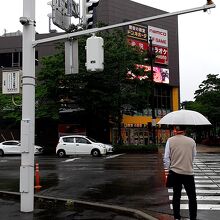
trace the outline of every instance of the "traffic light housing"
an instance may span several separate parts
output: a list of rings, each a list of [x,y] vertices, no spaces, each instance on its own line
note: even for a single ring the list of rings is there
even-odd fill
[[[92,28],[93,24],[94,10],[94,8],[98,6],[99,2],[99,0],[83,0],[83,6],[82,4],[83,14],[83,24],[86,29],[88,29]]]
[[[104,42],[103,38],[100,37],[96,37],[94,34],[93,36],[89,37],[86,42],[86,68],[88,72],[100,72],[104,70]]]

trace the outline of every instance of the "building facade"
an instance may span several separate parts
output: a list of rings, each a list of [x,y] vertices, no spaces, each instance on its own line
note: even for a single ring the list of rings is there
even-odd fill
[[[163,116],[169,112],[179,109],[179,58],[178,35],[178,20],[176,16],[160,19],[144,23],[131,25],[122,29],[127,33],[128,43],[134,45],[148,49],[149,47],[149,36],[152,35],[153,41],[153,49],[160,53],[160,56],[154,64],[153,70],[160,79],[155,80],[154,93],[155,113],[157,121]],[[142,18],[149,17],[165,13],[166,12],[128,0],[100,0],[98,7],[94,10],[94,19],[95,23],[100,22],[109,25]],[[122,136],[124,143],[137,144],[145,144],[151,142],[152,130],[152,110],[150,106],[142,112],[135,112],[131,115],[124,114],[122,124]],[[3,70],[12,69],[22,69],[22,32],[17,32],[12,34],[6,34],[0,37],[0,74]],[[54,42],[37,45],[36,50],[36,59],[35,63],[37,72],[41,67],[38,61],[41,57],[54,54],[56,52]],[[167,131],[157,129],[157,142],[163,142],[168,134]],[[116,144],[118,133],[117,128],[113,128],[111,134],[111,141]],[[59,33],[52,33],[48,34],[36,34],[36,39],[39,39],[54,36]],[[141,64],[137,64],[141,68],[145,68],[149,70],[148,66]],[[2,77],[0,77],[0,86],[2,83]]]
[[[141,47],[144,49],[149,49],[149,38],[151,34],[154,39],[153,42],[153,49],[157,52],[165,50],[165,54],[161,53],[162,60],[155,60],[153,71],[160,73],[165,69],[168,74],[168,81],[164,82],[159,82],[155,79],[154,97],[156,121],[157,121],[166,114],[172,111],[178,110],[180,101],[179,90],[180,86],[179,79],[179,57],[178,34],[178,20],[177,16],[173,16],[130,26],[123,29],[127,32],[127,34],[129,43]],[[119,0],[101,0],[96,10],[95,21],[110,25],[143,18],[150,17],[166,13],[166,12],[131,1]],[[144,110],[143,112],[135,112],[132,116],[123,114],[122,133],[123,142],[130,144],[145,144],[151,142],[152,134],[152,109],[150,105],[149,108]],[[157,142],[164,142],[170,134],[169,131],[157,129]],[[117,142],[116,138],[117,136],[117,129],[113,129],[112,138],[113,142]],[[165,60],[163,55],[167,55]],[[163,37],[161,37],[157,38],[160,34]],[[165,38],[164,35],[168,35]],[[148,68],[145,65],[144,68]]]

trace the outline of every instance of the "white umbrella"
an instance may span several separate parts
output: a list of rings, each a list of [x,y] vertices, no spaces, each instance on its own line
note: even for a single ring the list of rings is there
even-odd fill
[[[157,124],[175,125],[211,125],[211,124],[207,118],[200,113],[195,111],[182,109],[183,110],[174,111],[169,113],[162,118]]]

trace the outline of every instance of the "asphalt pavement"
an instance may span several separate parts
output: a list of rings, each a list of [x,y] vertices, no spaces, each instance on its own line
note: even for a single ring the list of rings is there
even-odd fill
[[[173,219],[173,216],[161,213],[151,212],[146,213],[137,209],[133,209],[129,208],[93,202],[89,202],[77,200],[71,200],[60,198],[42,196],[42,195],[35,194],[35,203],[34,211],[30,213],[24,213],[20,211],[20,194],[13,192],[0,191],[0,213],[1,219],[8,220],[13,219],[20,220],[33,220],[38,219],[42,220],[55,219],[69,219],[92,220],[123,220],[146,219],[152,220],[156,219],[165,220],[169,220]],[[197,151],[203,153],[220,153],[220,147],[210,147],[203,145],[197,145]],[[159,153],[162,154],[163,153],[163,149],[160,149]]]

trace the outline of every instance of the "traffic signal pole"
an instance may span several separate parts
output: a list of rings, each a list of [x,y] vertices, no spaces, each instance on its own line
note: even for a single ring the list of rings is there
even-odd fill
[[[130,21],[112,25],[107,26],[99,28],[95,28],[86,30],[79,31],[72,33],[65,34],[53,37],[42,39],[37,40],[33,42],[33,46],[35,46],[38,44],[44,43],[61,40],[64,39],[70,39],[70,38],[84,35],[91,34],[99,32],[106,30],[112,29],[116,28],[144,22],[156,20],[173,16],[177,16],[179,15],[186,14],[199,11],[206,11],[209,9],[215,8],[217,6],[214,4],[207,5],[207,4],[200,7],[193,8],[175,12],[169,13],[165,13],[160,15],[149,17],[144,18]]]
[[[23,0],[23,17],[20,18],[20,22],[23,26],[23,60],[22,67],[23,71],[22,80],[22,110],[21,133],[21,148],[22,150],[21,155],[20,178],[20,187],[21,199],[20,210],[23,212],[32,212],[34,208],[34,141],[35,113],[35,49],[32,45],[35,40],[35,0]]]
[[[131,21],[108,26],[104,27],[85,30],[73,33],[66,34],[54,37],[37,40],[35,40],[35,0],[23,0],[23,17],[20,18],[20,21],[23,26],[23,72],[22,81],[23,79],[22,88],[22,110],[21,133],[21,140],[22,152],[21,156],[20,177],[21,208],[21,212],[32,212],[34,208],[34,138],[35,130],[34,132],[35,122],[35,46],[39,44],[49,42],[56,41],[64,39],[70,39],[70,38],[98,32],[110,29],[126,26],[132,24],[150,21],[164,18],[204,10],[202,11],[207,11],[208,9],[215,8],[215,4],[211,4],[200,7],[176,12],[164,14],[146,18]]]

